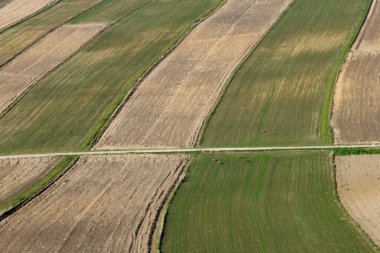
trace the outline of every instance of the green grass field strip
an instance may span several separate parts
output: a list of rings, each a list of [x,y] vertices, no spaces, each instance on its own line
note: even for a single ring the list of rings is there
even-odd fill
[[[96,21],[118,21],[67,62],[42,80],[36,85],[6,114],[0,120],[0,152],[7,153],[33,152],[65,150],[86,149],[93,138],[112,114],[118,105],[145,71],[156,62],[191,28],[193,24],[219,6],[220,0],[198,1],[132,1],[110,0],[100,4],[89,12],[85,14],[86,18],[78,17],[72,23],[82,23]]]
[[[16,210],[46,189],[65,173],[69,169],[71,168],[78,158],[74,156],[69,156],[63,158],[48,174],[39,180],[32,186],[9,201],[7,204],[0,206],[0,220],[1,220]]]
[[[67,0],[60,0],[58,3],[51,6],[44,11],[29,18],[29,19],[15,25],[0,33],[0,66],[2,66],[43,38],[50,32],[71,19],[93,7],[100,3],[102,0],[85,0],[81,1]]]
[[[373,0],[366,0],[363,2],[367,3],[362,7],[361,13],[357,16],[357,20],[355,24],[354,29],[351,33],[336,61],[329,77],[327,81],[327,87],[324,98],[323,103],[321,114],[321,131],[322,143],[334,143],[334,139],[333,132],[330,122],[332,115],[333,96],[337,80],[342,67],[345,61],[350,50],[354,44],[367,17]]]
[[[350,46],[360,27],[370,3],[368,0],[364,1],[345,0],[329,1],[296,0],[294,3],[254,50],[243,65],[236,72],[206,126],[201,143],[202,146],[261,146],[284,145],[312,145],[324,143],[321,128],[322,117],[321,113],[327,94],[331,97],[332,90],[327,92],[329,77],[331,80],[332,72],[336,75],[345,56],[345,52]]]
[[[187,176],[175,194],[167,213],[161,248],[162,252],[377,252],[376,248],[362,231],[354,224],[341,206],[337,197],[332,159],[328,152],[289,153],[233,154],[225,155],[213,154],[197,156],[190,166]]]

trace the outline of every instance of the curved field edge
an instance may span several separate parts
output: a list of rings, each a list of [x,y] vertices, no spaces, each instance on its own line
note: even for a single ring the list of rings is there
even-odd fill
[[[29,152],[48,152],[54,150],[80,150],[89,148],[93,140],[121,102],[135,84],[137,80],[173,46],[192,26],[195,22],[217,8],[222,1],[218,0],[211,0],[205,2],[197,1],[184,4],[178,3],[174,6],[168,2],[129,3],[123,3],[116,1],[103,2],[94,9],[90,16],[86,12],[86,19],[78,18],[80,22],[91,21],[100,21],[98,16],[110,15],[109,20],[119,21],[58,69],[43,79],[30,91],[5,115],[0,120],[0,124],[4,135],[7,130],[10,135],[0,143],[2,152],[10,153]],[[62,96],[63,92],[73,100],[73,96],[82,93],[84,89],[93,93],[82,94],[80,99],[76,99],[74,103],[86,100],[74,109],[68,111],[69,100],[64,101],[57,99],[52,103],[47,104],[47,99],[38,98],[43,92],[45,96],[53,97]],[[120,34],[112,40],[115,33],[127,29],[133,33],[124,34],[122,51],[113,58],[116,46],[121,46]],[[158,16],[162,11],[188,8],[179,15],[172,14],[167,17]],[[89,60],[92,56],[101,58],[83,69],[82,61]],[[163,30],[163,26],[167,29],[153,38],[149,37],[135,45],[137,38],[145,37]],[[123,9],[106,14],[106,9],[121,5]],[[156,20],[155,24],[143,17],[149,13]],[[67,119],[63,122],[57,115],[65,114]],[[50,135],[55,137],[54,142],[46,137]],[[140,52],[136,56],[130,53],[136,51]],[[29,124],[20,122],[26,120],[27,116]],[[111,70],[104,74],[109,65]],[[114,75],[115,69],[122,69]],[[58,108],[57,104],[66,104]],[[124,64],[117,64],[121,59]],[[35,115],[31,112],[39,110]],[[108,50],[112,53],[103,54]],[[15,147],[10,151],[9,146]],[[142,18],[147,22],[140,22]],[[128,56],[124,51],[128,49]],[[40,129],[47,129],[43,133]],[[64,71],[70,71],[69,75]],[[62,86],[67,87],[63,91]],[[14,129],[14,123],[18,126]],[[128,66],[133,63],[134,67]]]
[[[341,198],[341,194],[344,195],[343,193],[340,194],[338,189],[337,170],[337,160],[336,162],[337,157],[343,158],[344,157],[349,158],[349,156],[356,156],[369,155],[373,155],[377,153],[373,153],[369,154],[367,153],[353,154],[349,154],[345,153],[338,156],[336,152],[333,155],[334,175],[336,194],[339,203],[339,207],[346,213],[347,219],[348,221],[365,235],[366,235],[369,241],[374,245],[373,247],[379,252],[380,252],[380,248],[378,243],[375,242],[375,241],[369,233],[370,232],[365,229],[365,223],[364,221],[362,225],[352,216],[351,215],[349,211],[343,203]],[[341,184],[340,189],[341,190],[345,190],[343,189]],[[365,215],[362,216],[365,217]],[[351,186],[346,186],[349,187]]]
[[[72,167],[79,158],[75,156],[69,156],[64,158],[43,177],[30,187],[0,207],[0,220],[2,220],[6,217],[10,215],[18,209],[24,205],[44,191],[57,180],[67,171]]]
[[[278,18],[271,26],[256,44],[252,48],[247,54],[240,62],[231,75],[227,80],[225,85],[221,93],[220,93],[218,98],[210,111],[208,116],[204,119],[204,122],[199,133],[199,134],[196,146],[201,146],[205,135],[206,130],[210,122],[220,103],[225,95],[228,88],[232,82],[234,78],[244,64],[251,56],[254,52],[257,47],[261,44],[263,40],[270,32],[281,19],[297,0],[293,0],[289,5],[288,7]]]
[[[301,153],[278,152],[280,153],[240,154],[203,154],[195,157],[190,166],[186,177],[172,198],[165,220],[165,226],[161,241],[161,252],[176,252],[180,249],[190,252],[351,252],[379,252],[379,250],[348,216],[338,199],[332,155],[327,152],[315,152]]]
[[[320,108],[316,108],[319,110],[319,118],[318,123],[313,126],[319,136],[317,142],[325,144],[332,142],[332,134],[329,120],[331,116],[332,97],[334,90],[335,81],[349,51],[360,31],[360,29],[364,22],[372,0],[366,0],[360,3],[352,19],[353,26],[350,27],[351,32],[347,34],[345,39],[340,46],[336,55],[336,59],[331,63],[329,72],[326,75],[326,79],[324,82],[323,96],[321,96]],[[280,29],[284,27],[284,22],[289,21],[288,15],[293,15],[297,16],[297,11],[291,10],[298,7],[300,0],[296,0],[290,8],[285,12],[283,16],[255,48],[235,72],[226,86],[217,104],[205,122],[200,140],[198,145],[203,146],[223,146],[225,141],[220,141],[216,139],[215,135],[207,138],[208,132],[215,132],[219,128],[223,128],[223,126],[215,127],[215,121],[213,126],[210,126],[216,115],[221,109],[223,102],[227,100],[226,96],[232,96],[241,90],[234,89],[234,94],[227,94],[233,85],[237,86],[236,81],[239,74],[244,76],[242,69],[247,67],[257,51],[263,51],[267,44],[273,43],[274,37],[273,33],[281,33]],[[243,145],[255,145],[268,146],[274,144],[272,140],[268,144],[268,141],[264,142],[261,139],[257,140],[254,139]],[[284,145],[298,145],[300,141],[305,142],[305,140],[302,140],[290,143],[282,138],[278,137],[275,144]],[[236,134],[233,127],[228,133]],[[241,146],[243,143],[236,143],[231,146]],[[232,117],[229,121],[235,121]],[[297,33],[292,35],[296,37]],[[250,118],[248,114],[246,118]],[[263,59],[263,64],[266,63]],[[256,128],[251,131],[256,131]],[[294,5],[298,3],[297,7]]]
[[[38,15],[58,4],[58,3],[63,0],[57,0],[53,1],[44,7],[37,11],[13,23],[7,26],[0,29],[0,35],[4,32],[20,24],[25,21]]]
[[[84,149],[93,147],[100,139],[103,135],[114,119],[116,118],[127,102],[133,95],[139,86],[149,75],[170,53],[174,51],[183,40],[202,22],[214,13],[219,9],[225,4],[227,0],[221,0],[219,4],[214,9],[210,9],[208,13],[198,19],[194,21],[193,25],[178,39],[171,44],[169,49],[158,58],[151,66],[144,69],[143,73],[144,74],[134,80],[134,85],[128,92],[120,94],[112,105],[112,107],[108,110],[106,115],[102,121],[98,123],[93,131],[88,134],[89,137],[86,139],[80,147]]]
[[[327,87],[326,92],[324,96],[323,104],[321,112],[321,135],[323,144],[334,143],[334,139],[333,130],[331,124],[332,112],[334,96],[335,86],[343,66],[351,49],[354,45],[356,40],[360,34],[362,28],[370,11],[373,0],[364,0],[364,4],[355,24],[355,27],[344,46],[335,63],[332,71],[327,81]]]

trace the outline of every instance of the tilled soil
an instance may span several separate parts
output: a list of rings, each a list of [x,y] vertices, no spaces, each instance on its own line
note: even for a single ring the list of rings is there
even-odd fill
[[[376,244],[380,246],[380,155],[356,155],[354,156],[348,156],[336,157],[336,176],[339,196],[342,203],[348,212],[371,238]]]
[[[332,124],[334,132],[335,143],[376,143],[380,142],[380,85],[380,31],[379,27],[380,23],[380,4],[375,0],[371,8],[369,15],[355,44],[352,51],[342,69],[336,86],[332,119]]]
[[[54,1],[52,0],[14,0],[3,6],[0,10],[0,29],[4,28],[15,23],[20,20],[40,10],[44,7],[48,5],[50,3]],[[1,8],[1,4],[0,2],[0,6]]]
[[[2,252],[143,252],[147,252],[150,242],[151,233],[155,226],[156,219],[166,198],[182,173],[187,160],[185,156],[170,155],[166,156],[144,155],[130,155],[126,156],[100,156],[82,157],[75,166],[47,190],[10,216],[0,222],[0,247]]]
[[[380,142],[380,54],[376,53],[354,52],[349,55],[336,86],[334,105],[333,112],[332,125],[334,128],[334,134],[335,142],[340,144],[357,143],[371,143]]]
[[[52,157],[47,158],[26,158],[8,159],[0,160],[0,206],[4,205],[10,200],[25,190],[48,173],[58,162],[60,158]]]
[[[190,147],[195,145],[200,131],[205,119],[216,102],[227,80],[239,63],[251,49],[269,29],[290,4],[291,0],[273,0],[267,1],[245,0],[230,0],[213,15],[199,25],[180,43],[176,49],[154,69],[140,85],[111,124],[95,147],[96,149],[129,148],[159,148]]]
[[[68,25],[64,25],[48,35],[29,49],[24,52],[2,68],[0,70],[0,114],[10,106],[20,96],[24,93],[35,83],[78,51],[82,46],[93,38],[107,26],[106,24],[95,24]]]

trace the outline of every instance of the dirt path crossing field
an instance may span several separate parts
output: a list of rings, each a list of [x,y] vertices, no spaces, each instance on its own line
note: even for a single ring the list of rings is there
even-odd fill
[[[336,86],[333,111],[332,124],[334,131],[335,142],[340,144],[351,143],[380,143],[380,27],[380,4],[375,0],[365,24],[346,62],[343,67]]]
[[[55,0],[13,0],[1,8],[0,9],[0,30],[8,26],[13,24],[22,19],[40,10]]]
[[[127,155],[129,156],[100,156],[82,157],[75,166],[46,191],[13,214],[0,222],[0,247],[2,252],[100,252],[147,252],[150,237],[157,217],[167,196],[183,172],[187,158],[183,156]]]
[[[25,190],[32,185],[39,179],[45,175],[58,163],[59,159],[58,157],[48,157],[44,158],[34,158],[10,159],[0,160],[0,206],[5,204],[10,200]]]
[[[140,85],[111,124],[95,147],[96,149],[129,148],[158,148],[191,147],[195,145],[203,123],[219,96],[227,80],[233,71],[250,50],[271,27],[290,4],[292,0],[272,0],[268,1],[246,0],[229,0],[224,6],[194,29],[175,50],[154,69]]]
[[[84,45],[108,26],[105,24],[95,24],[68,25],[64,25],[46,36],[46,37],[29,49],[17,57],[7,65],[0,69],[0,114],[6,110],[10,106],[35,83],[74,54]]]
[[[380,246],[380,155],[356,155],[354,156],[348,156],[336,157],[336,176],[339,196],[341,201],[348,212],[369,235],[376,244]]]

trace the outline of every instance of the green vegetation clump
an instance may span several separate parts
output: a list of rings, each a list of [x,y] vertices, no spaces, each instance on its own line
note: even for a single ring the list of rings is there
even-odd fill
[[[201,146],[259,146],[282,145],[315,145],[332,142],[328,129],[330,113],[330,106],[335,78],[350,46],[359,30],[361,24],[370,5],[370,0],[359,1],[353,0],[296,0],[270,32],[253,51],[246,61],[236,72],[214,113],[209,120],[203,136]]]
[[[174,197],[169,207],[162,240],[162,252],[280,252],[329,252],[374,252],[374,247],[364,234],[354,225],[339,203],[336,192],[333,166],[329,152],[312,151],[307,153],[274,153],[215,155],[199,155],[191,164],[187,176]]]

